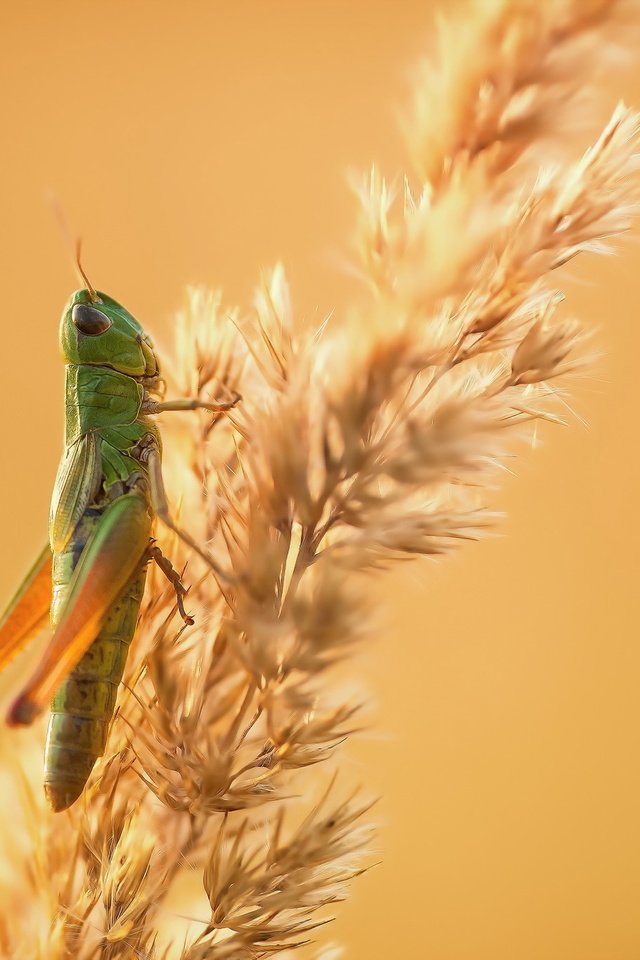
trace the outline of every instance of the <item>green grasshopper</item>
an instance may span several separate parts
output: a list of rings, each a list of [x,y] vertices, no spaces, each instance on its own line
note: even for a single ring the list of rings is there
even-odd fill
[[[45,750],[44,790],[54,812],[66,809],[80,796],[97,758],[103,754],[130,643],[134,633],[145,584],[148,561],[155,560],[174,587],[181,616],[192,624],[183,607],[184,587],[177,573],[152,540],[153,521],[156,517],[208,563],[218,577],[230,579],[209,553],[172,519],[163,485],[160,435],[152,418],[161,412],[203,409],[216,412],[231,409],[240,398],[236,395],[226,403],[189,399],[158,401],[161,378],[153,343],[133,316],[121,304],[93,288],[77,262],[86,287],[73,293],[61,317],[60,340],[66,367],[66,410],[65,447],[53,492],[48,542],[0,621],[0,668],[50,620],[53,634],[41,661],[8,712],[9,725],[29,724],[52,703]]]

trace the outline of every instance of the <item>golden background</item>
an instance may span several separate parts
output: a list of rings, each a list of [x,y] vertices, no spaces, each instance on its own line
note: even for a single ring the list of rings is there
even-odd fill
[[[571,270],[568,283],[570,309],[598,328],[596,341],[603,354],[591,378],[574,388],[574,408],[587,423],[541,429],[539,449],[523,452],[494,504],[508,512],[498,538],[466,548],[443,563],[405,566],[386,583],[387,614],[380,634],[353,669],[375,697],[375,729],[350,748],[349,775],[381,795],[378,867],[361,880],[326,936],[345,943],[349,958],[419,960],[636,960],[640,953],[640,643],[638,639],[639,454],[638,401],[640,277],[637,238],[614,260],[590,258]],[[407,69],[430,41],[432,2],[405,0],[388,3],[277,0],[25,3],[5,5],[0,23],[0,261],[2,265],[0,603],[7,598],[45,538],[49,496],[61,447],[63,371],[56,344],[58,316],[75,281],[45,194],[54,191],[85,238],[85,263],[93,282],[126,304],[160,341],[169,342],[172,314],[181,305],[185,283],[223,286],[228,301],[247,304],[261,268],[284,259],[300,319],[313,323],[345,304],[356,288],[343,266],[355,210],[344,173],[376,161],[391,175],[405,162],[393,112],[407,90]],[[611,95],[640,104],[640,75],[633,63],[625,75],[611,80]],[[4,687],[19,674],[12,666]]]

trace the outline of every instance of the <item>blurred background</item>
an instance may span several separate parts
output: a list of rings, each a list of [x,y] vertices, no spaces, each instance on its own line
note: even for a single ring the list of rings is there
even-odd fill
[[[638,385],[640,262],[636,238],[615,259],[584,259],[564,277],[571,310],[593,326],[602,356],[592,376],[574,389],[575,416],[567,428],[543,426],[537,449],[524,451],[492,504],[508,513],[496,539],[468,547],[444,562],[406,565],[382,584],[387,606],[380,634],[363,653],[356,671],[370,689],[375,727],[349,748],[348,775],[381,796],[378,866],[358,883],[326,937],[345,943],[348,958],[460,960],[636,960],[640,952],[640,767],[639,520]],[[345,268],[355,209],[345,174],[376,161],[392,176],[405,162],[394,111],[408,91],[408,68],[430,43],[434,5],[430,0],[396,0],[393,5],[354,0],[190,0],[147,3],[29,0],[5,5],[0,16],[0,119],[2,139],[0,194],[1,390],[0,607],[8,598],[45,538],[50,492],[62,446],[63,372],[57,349],[57,318],[76,281],[46,196],[53,191],[84,238],[84,261],[93,283],[122,301],[160,342],[170,343],[172,320],[189,283],[221,286],[229,303],[248,304],[261,269],[283,259],[301,322],[318,323],[332,308],[342,309],[358,290]],[[634,65],[611,78],[609,96],[640,104],[640,70]],[[23,660],[0,680],[3,697],[25,669]]]

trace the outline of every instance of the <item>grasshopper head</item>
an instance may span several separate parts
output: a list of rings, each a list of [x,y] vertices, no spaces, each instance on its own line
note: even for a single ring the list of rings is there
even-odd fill
[[[107,366],[127,375],[137,377],[156,377],[159,371],[159,365],[150,339],[136,319],[119,303],[104,293],[89,288],[77,290],[71,297],[62,315],[60,333],[61,348],[66,363],[77,364],[89,364]]]

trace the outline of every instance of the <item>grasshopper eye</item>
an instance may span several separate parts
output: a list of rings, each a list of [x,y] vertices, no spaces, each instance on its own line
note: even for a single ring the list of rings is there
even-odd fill
[[[112,324],[112,320],[99,310],[91,305],[84,303],[76,303],[72,309],[72,320],[80,332],[88,336],[96,336],[105,332]]]

